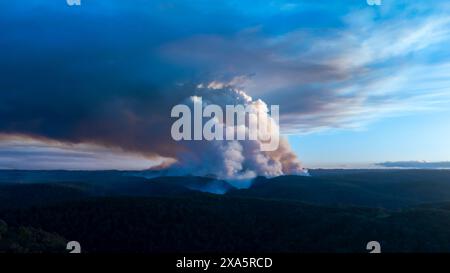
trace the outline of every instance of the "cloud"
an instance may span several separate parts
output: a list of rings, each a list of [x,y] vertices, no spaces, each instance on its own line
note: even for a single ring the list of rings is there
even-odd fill
[[[375,164],[375,165],[383,167],[392,168],[404,168],[423,169],[450,169],[450,162],[446,161],[442,162],[437,162],[415,161],[400,161],[398,162],[387,162],[379,163]]]
[[[34,139],[23,136],[0,135],[0,169],[15,169],[38,170],[44,169],[59,170],[108,170],[112,169],[123,170],[140,170],[149,168],[151,166],[160,164],[161,160],[154,160],[118,149],[107,148],[90,144],[68,144],[55,141],[39,139]]]
[[[55,141],[83,150],[82,145],[135,154],[152,160],[177,159],[195,148],[171,140],[170,133],[170,111],[173,106],[192,96],[202,95],[202,89],[208,89],[207,98],[221,100],[221,91],[236,89],[246,91],[237,96],[238,100],[259,99],[268,104],[280,104],[282,133],[308,133],[336,128],[358,128],[380,117],[414,111],[433,110],[448,106],[450,99],[448,69],[450,64],[447,46],[449,39],[448,7],[439,3],[431,10],[415,4],[385,4],[378,13],[364,3],[355,5],[339,2],[333,9],[327,4],[305,1],[276,1],[263,1],[256,6],[253,1],[224,1],[211,6],[205,1],[137,1],[132,4],[122,1],[88,1],[76,10],[56,1],[18,1],[2,2],[0,68],[0,132],[11,136],[24,135],[53,147]],[[246,152],[247,146],[241,143],[226,143],[204,149],[217,149],[222,159],[233,158],[229,165],[232,170],[242,168],[259,172],[257,166],[275,166],[273,173],[295,169],[295,157],[285,142],[281,153],[254,157],[252,168]],[[67,151],[58,150],[58,154],[72,158]],[[19,153],[11,157],[19,160],[26,155]],[[55,159],[41,165],[54,166]],[[217,166],[224,166],[217,156]],[[3,155],[13,151],[5,148]],[[39,150],[44,155],[50,151]]]
[[[219,75],[226,79],[235,75],[248,74],[253,76],[241,86],[252,96],[260,97],[268,103],[281,105],[282,119],[282,130],[287,133],[306,133],[335,128],[358,128],[382,117],[420,110],[437,109],[448,104],[450,93],[448,77],[443,76],[450,63],[447,54],[439,58],[433,57],[446,52],[446,46],[450,41],[450,17],[443,11],[411,18],[411,10],[400,12],[396,10],[397,16],[381,20],[369,11],[359,10],[344,16],[342,20],[343,26],[321,30],[300,28],[283,33],[267,34],[261,27],[249,32],[244,30],[232,35],[199,35],[176,41],[166,46],[163,51],[168,57],[182,65],[193,67],[214,79]]]

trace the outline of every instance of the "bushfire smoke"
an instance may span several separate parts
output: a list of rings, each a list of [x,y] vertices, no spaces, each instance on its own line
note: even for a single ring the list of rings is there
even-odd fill
[[[225,140],[218,140],[182,141],[183,150],[177,155],[177,161],[171,169],[178,172],[200,175],[213,175],[223,179],[246,179],[261,176],[272,177],[287,174],[306,174],[295,154],[292,151],[286,139],[282,138],[277,148],[273,151],[265,151],[261,149],[263,143],[262,139],[279,138],[279,128],[270,115],[266,103],[261,100],[254,100],[243,91],[235,87],[230,83],[223,83],[216,81],[207,84],[201,84],[197,86],[196,95],[189,98],[191,105],[201,99],[205,106],[211,104],[218,105],[224,109],[228,105],[242,105],[251,112],[255,113],[254,117],[258,117],[258,121],[249,117],[247,123],[240,124],[234,128],[237,135],[240,131],[245,135],[249,135],[250,128],[256,128],[256,123],[267,129],[261,139]],[[219,126],[224,135],[231,125],[214,118],[216,131]],[[244,107],[239,111],[245,111]]]

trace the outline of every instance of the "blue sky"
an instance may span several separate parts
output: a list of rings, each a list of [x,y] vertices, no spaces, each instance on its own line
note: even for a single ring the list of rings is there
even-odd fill
[[[447,161],[450,153],[450,146],[446,145],[450,132],[450,124],[448,120],[450,112],[444,111],[433,113],[424,113],[400,117],[392,117],[378,120],[358,130],[332,130],[319,133],[297,136],[290,136],[290,142],[296,152],[302,155],[302,160],[312,167],[350,168],[355,167],[361,168],[374,167],[373,162],[398,161],[423,161],[434,162]]]
[[[172,106],[195,94],[200,83],[220,82],[243,91],[255,99],[261,99],[268,104],[280,104],[281,130],[288,138],[294,152],[306,167],[353,167],[368,166],[378,162],[419,160],[448,161],[450,152],[447,142],[450,137],[450,4],[446,1],[419,1],[383,0],[381,6],[369,6],[365,0],[331,1],[212,0],[160,1],[81,0],[81,6],[68,6],[64,0],[19,0],[0,2],[0,75],[0,168],[139,169],[178,156],[181,149],[169,140],[170,120],[168,114]]]

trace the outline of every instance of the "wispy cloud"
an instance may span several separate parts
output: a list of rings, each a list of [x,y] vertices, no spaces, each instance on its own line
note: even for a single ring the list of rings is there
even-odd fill
[[[415,18],[407,12],[396,10],[397,16],[383,20],[368,11],[360,10],[343,16],[343,26],[319,30],[304,28],[300,28],[284,33],[269,34],[264,32],[264,27],[254,28],[250,31],[244,30],[233,35],[199,35],[176,41],[165,47],[165,52],[174,62],[193,67],[212,78],[249,74],[253,75],[244,87],[250,95],[263,98],[270,103],[282,105],[282,129],[289,133],[304,133],[333,128],[358,128],[375,119],[388,115],[396,115],[419,110],[433,110],[448,105],[450,97],[450,83],[448,75],[448,68],[450,63],[446,45],[450,42],[450,17],[442,10]]]
[[[388,162],[378,163],[374,165],[383,167],[392,168],[405,168],[424,169],[450,169],[450,162],[447,161],[443,162],[436,162],[416,161],[401,161],[397,162]]]
[[[146,169],[152,166],[160,164],[162,159],[150,159],[143,156],[131,153],[115,148],[108,148],[91,144],[68,144],[55,141],[38,140],[22,136],[5,136],[0,135],[0,169],[25,169],[32,170],[49,169],[58,170],[62,169],[67,170],[108,170],[112,169],[125,170],[139,170]]]

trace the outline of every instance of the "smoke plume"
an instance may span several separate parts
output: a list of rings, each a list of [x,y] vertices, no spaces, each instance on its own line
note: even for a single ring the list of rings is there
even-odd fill
[[[172,172],[184,174],[204,175],[212,175],[222,179],[248,179],[259,176],[273,177],[288,174],[304,175],[308,173],[301,166],[300,162],[291,149],[286,139],[281,137],[278,148],[274,151],[266,152],[261,150],[261,140],[221,140],[180,141],[183,148],[177,155],[177,162],[169,168]],[[228,105],[244,105],[253,112],[259,114],[261,126],[265,126],[269,129],[265,138],[279,136],[279,126],[267,126],[267,125],[274,122],[269,114],[267,104],[261,100],[254,100],[243,91],[233,86],[234,79],[229,83],[214,81],[208,84],[199,84],[196,89],[196,95],[190,97],[186,102],[191,104],[201,98],[204,106],[211,104],[218,105],[223,109]],[[249,128],[255,120],[249,119],[247,123],[236,126],[235,131],[243,130],[248,134]],[[215,126],[222,126],[222,132],[226,131],[227,124],[217,120]]]

